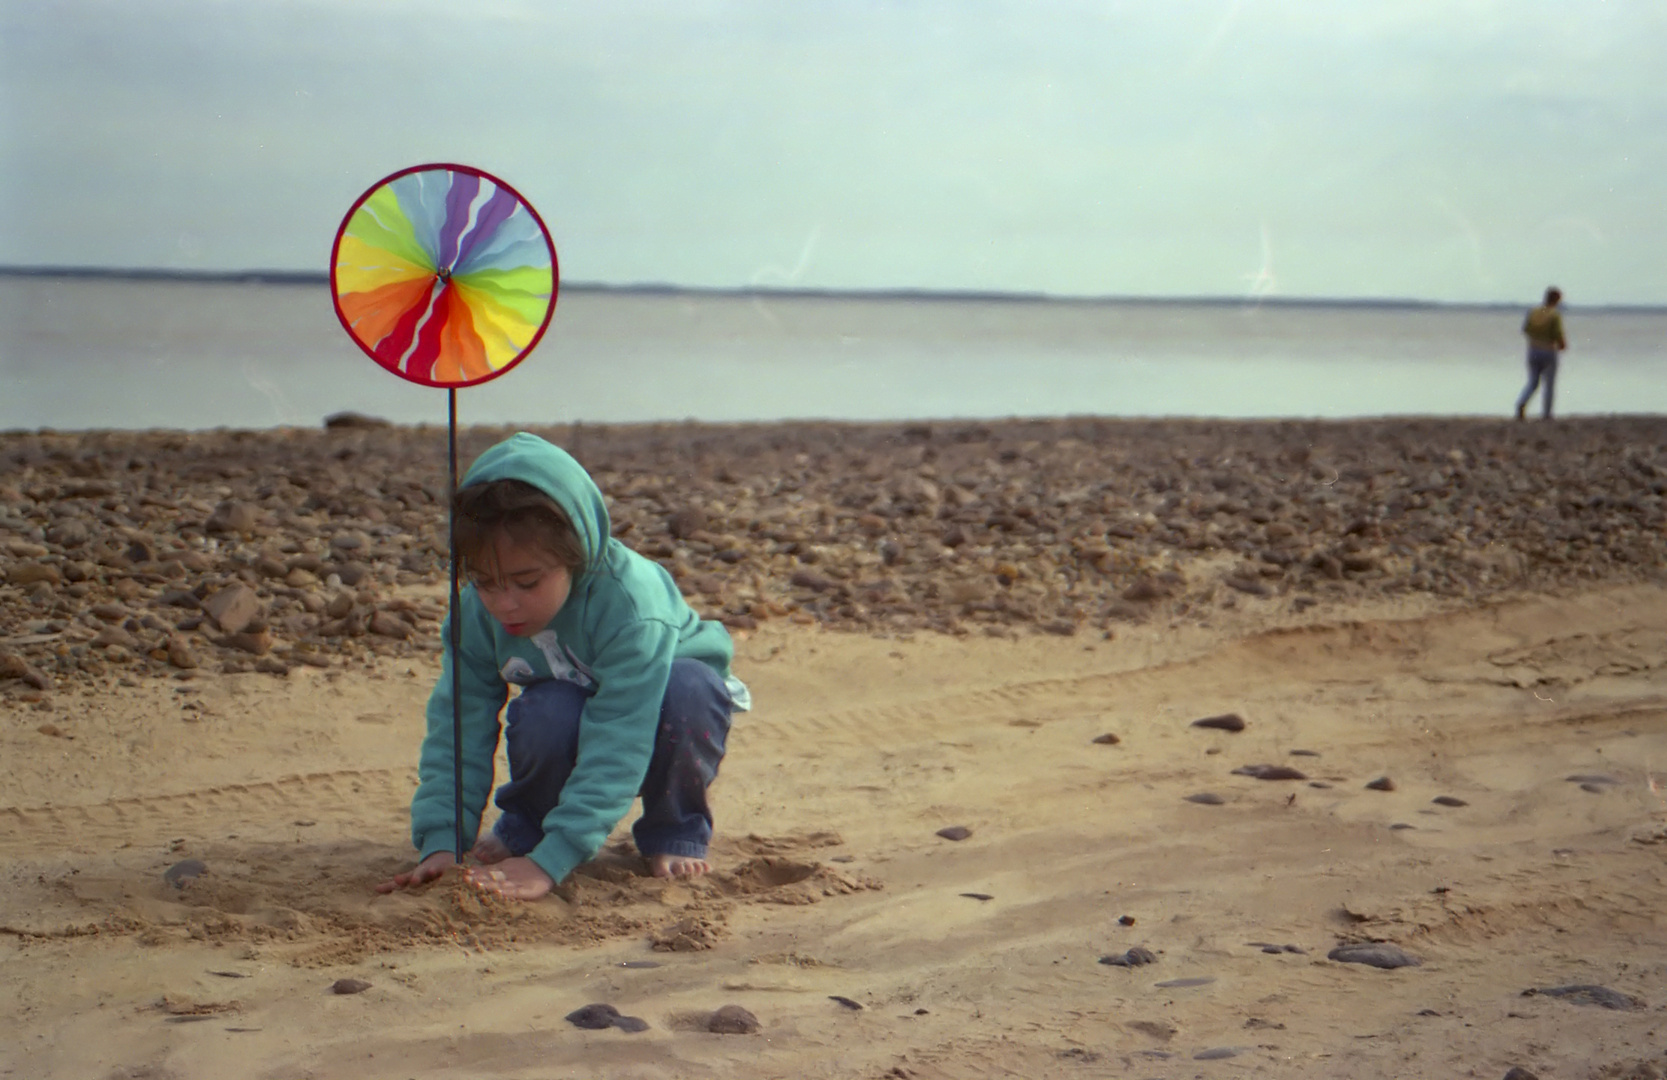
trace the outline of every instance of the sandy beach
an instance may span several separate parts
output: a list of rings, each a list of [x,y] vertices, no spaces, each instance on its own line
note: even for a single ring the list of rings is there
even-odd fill
[[[524,906],[474,897],[452,880],[387,897],[371,886],[411,862],[406,816],[445,600],[445,431],[359,423],[324,430],[0,433],[0,1017],[0,1076],[108,1080],[424,1078],[1501,1077],[1651,1079],[1667,1068],[1667,420],[1246,422],[1083,419],[970,423],[593,426],[540,432],[573,450],[610,497],[616,536],[670,568],[695,608],[730,625],[756,709],[737,718],[715,795],[714,874],[690,883],[647,878],[625,835],[544,901]],[[646,1024],[584,1029],[565,1018],[598,1002]],[[750,1012],[756,1030],[712,1031],[723,1006]],[[506,432],[466,430],[465,460]]]

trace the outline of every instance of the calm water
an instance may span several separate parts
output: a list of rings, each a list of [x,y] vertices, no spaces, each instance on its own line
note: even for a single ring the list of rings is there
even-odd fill
[[[458,393],[462,423],[592,423],[695,419],[713,422],[810,418],[862,420],[1066,415],[1318,417],[1430,414],[1506,416],[1524,378],[1518,311],[973,300],[904,300],[635,295],[568,290],[538,351],[502,379]],[[404,423],[445,423],[445,393],[405,384],[359,353],[337,323],[326,286],[0,277],[0,428],[194,428],[312,425],[334,411],[357,410]],[[1667,404],[1667,313],[1579,312],[1566,315],[1572,348],[1564,358],[1558,392],[1559,413],[1665,413]]]

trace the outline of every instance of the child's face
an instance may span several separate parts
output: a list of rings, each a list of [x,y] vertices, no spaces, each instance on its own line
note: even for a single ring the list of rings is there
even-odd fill
[[[528,637],[544,629],[554,618],[568,598],[571,585],[571,574],[555,557],[539,548],[518,543],[501,534],[493,541],[498,576],[490,581],[477,577],[474,581],[479,597],[490,614],[500,622],[509,634],[520,637]]]

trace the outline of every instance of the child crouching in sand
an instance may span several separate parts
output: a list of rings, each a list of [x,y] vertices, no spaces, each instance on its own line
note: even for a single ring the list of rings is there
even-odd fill
[[[491,832],[474,843],[467,879],[477,887],[517,899],[541,898],[578,865],[594,856],[640,792],[644,811],[631,830],[637,847],[657,877],[705,874],[712,821],[706,793],[724,755],[731,712],[750,707],[746,687],[729,674],[734,647],[723,625],[697,617],[665,569],[614,540],[602,492],[574,458],[541,438],[522,432],[485,451],[469,470],[454,500],[458,557],[469,581],[459,597],[460,644],[454,656],[447,622],[442,673],[430,697],[411,817],[419,865],[377,886],[384,893],[435,879],[456,863],[452,667],[460,674],[465,836],[477,836],[490,786],[502,712],[510,777],[495,793],[501,815]],[[510,683],[522,688],[504,710]]]

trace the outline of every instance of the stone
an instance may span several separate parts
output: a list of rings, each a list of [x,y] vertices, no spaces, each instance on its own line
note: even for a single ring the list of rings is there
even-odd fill
[[[1259,780],[1272,781],[1308,780],[1307,775],[1296,769],[1289,766],[1276,764],[1257,764],[1244,766],[1233,770],[1233,774],[1249,776]]]
[[[1417,966],[1423,963],[1421,959],[1405,952],[1397,946],[1387,943],[1353,943],[1336,946],[1327,954],[1327,958],[1337,962],[1363,964],[1387,970],[1403,967]]]
[[[1237,714],[1230,713],[1221,715],[1208,717],[1193,721],[1191,726],[1200,728],[1220,730],[1235,733],[1244,731],[1247,725],[1245,720]]]
[[[1596,984],[1574,984],[1524,991],[1524,997],[1536,994],[1552,997],[1577,1005],[1592,1006],[1621,1011],[1636,1011],[1646,1008],[1645,1003],[1638,998]]]
[[[1130,967],[1142,966],[1156,963],[1158,958],[1152,951],[1140,946],[1129,948],[1125,953],[1102,956],[1098,962],[1104,965]]]
[[[1396,791],[1396,786],[1393,780],[1387,776],[1383,776],[1373,780],[1364,785],[1366,789],[1388,792]]]
[[[376,611],[371,615],[368,626],[370,632],[381,636],[403,640],[411,636],[413,629],[411,625],[394,613],[387,611]]]
[[[11,566],[7,571],[6,579],[9,584],[16,586],[27,586],[42,582],[55,586],[62,582],[63,576],[57,567],[47,563],[29,562],[21,562]]]
[[[198,668],[199,662],[185,637],[175,634],[168,638],[165,648],[166,661],[176,668],[187,670]]]
[[[356,978],[342,978],[333,982],[330,988],[330,993],[338,995],[352,995],[361,993],[371,988],[372,983]]]
[[[761,1029],[756,1016],[742,1006],[730,1004],[719,1008],[707,1020],[707,1030],[712,1033],[737,1035],[754,1034]]]
[[[211,535],[246,535],[252,533],[260,521],[258,507],[248,503],[234,500],[221,501],[205,522],[204,530]]]
[[[708,521],[706,513],[697,507],[686,507],[669,515],[666,521],[666,529],[675,539],[684,540],[692,538],[695,533],[703,531],[707,528]]]
[[[273,635],[268,631],[246,631],[229,635],[227,642],[232,648],[257,656],[264,656],[271,648],[274,642]]]
[[[261,612],[261,602],[255,591],[246,584],[239,583],[228,586],[212,594],[203,601],[202,608],[223,632],[236,635],[250,625]]]
[[[952,841],[960,841],[968,838],[973,834],[969,828],[962,826],[949,826],[936,831],[936,835]]]

